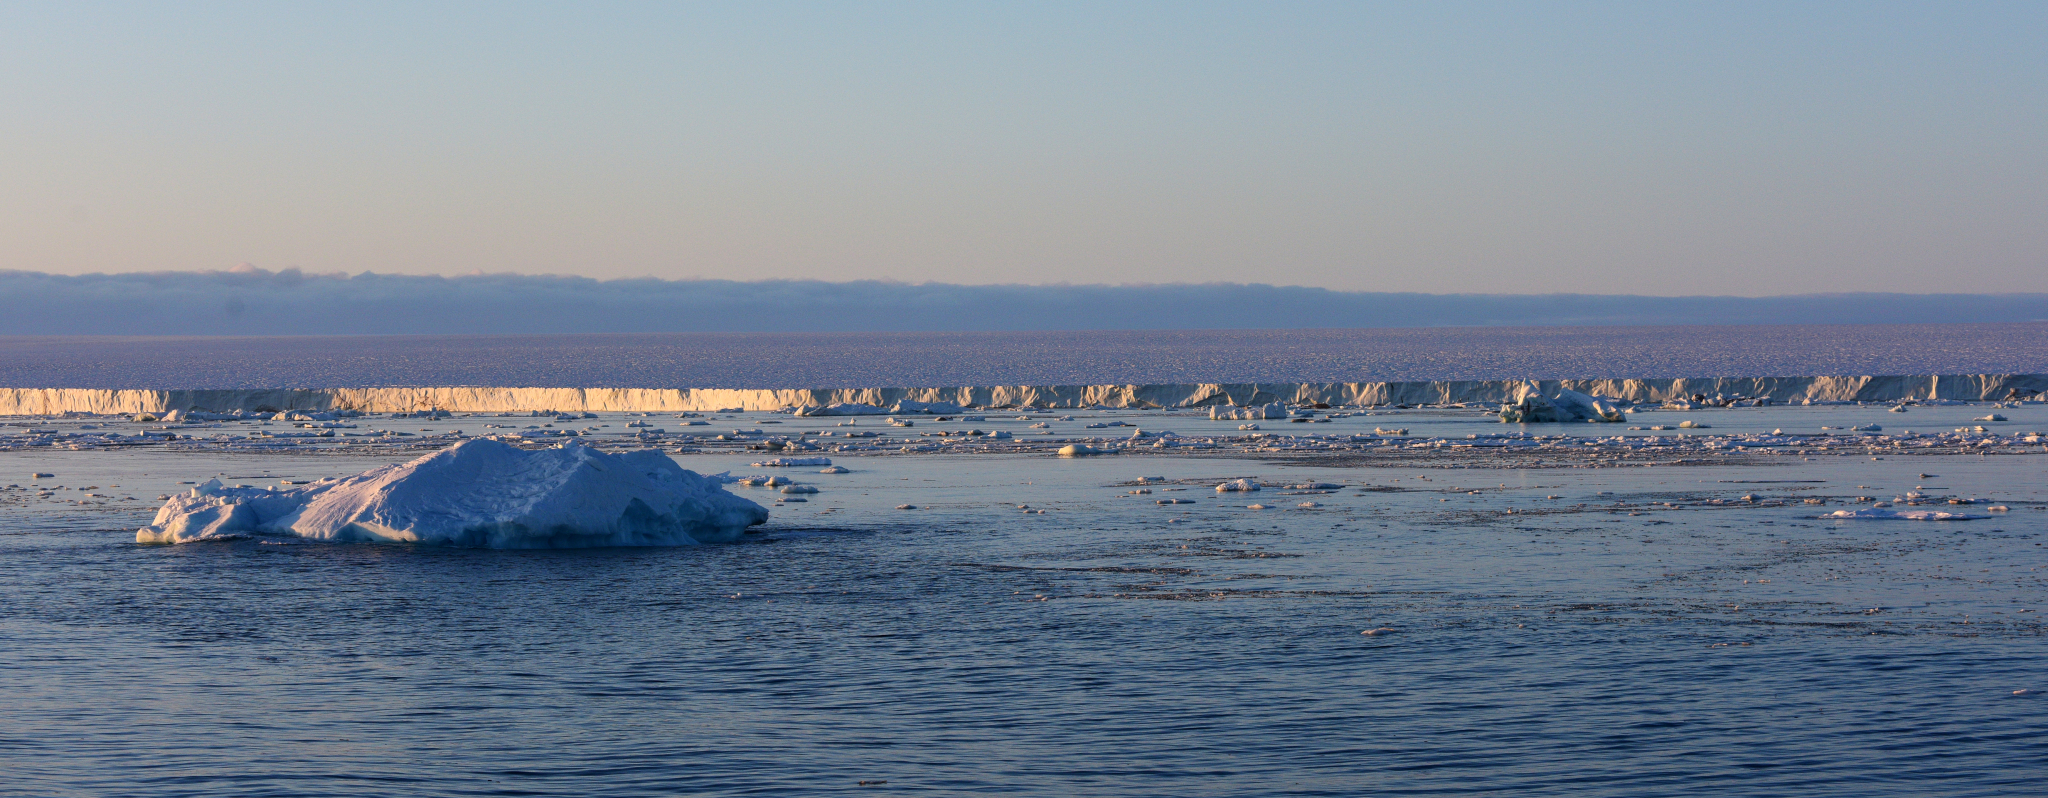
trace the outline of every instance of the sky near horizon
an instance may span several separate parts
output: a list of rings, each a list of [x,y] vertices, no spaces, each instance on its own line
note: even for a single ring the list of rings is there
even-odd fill
[[[259,268],[421,274],[508,272],[624,277],[1042,283],[1250,282],[1359,291],[1763,295],[1831,291],[2048,292],[2048,3],[1802,3],[750,4],[8,3],[0,16],[0,269],[73,273]]]

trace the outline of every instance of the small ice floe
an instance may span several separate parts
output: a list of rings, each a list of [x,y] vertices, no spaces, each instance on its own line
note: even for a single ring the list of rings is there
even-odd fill
[[[1381,627],[1362,631],[1361,634],[1365,636],[1379,636],[1395,634],[1400,631],[1392,627]]]
[[[1166,481],[1164,477],[1156,476],[1140,476],[1135,481],[1139,484],[1152,484],[1161,483]]]
[[[804,417],[838,416],[886,415],[896,411],[878,406],[859,403],[835,403],[831,405],[798,407],[793,415]]]
[[[1256,510],[1260,510],[1269,509],[1268,506],[1261,504],[1255,503],[1247,506],[1247,509]]]
[[[1707,429],[1712,427],[1707,424],[1701,423],[1691,420],[1686,420],[1677,425],[1679,429]]]
[[[1849,431],[1862,432],[1882,432],[1882,425],[1872,424],[1868,425],[1856,426],[1851,427]]]
[[[1867,508],[1852,510],[1839,510],[1817,517],[1829,520],[1853,519],[1876,520],[1908,520],[1929,521],[1974,520],[1986,518],[1989,516],[1964,513],[1928,510],[1897,510]]]
[[[2018,697],[2031,697],[2040,695],[2043,692],[2039,690],[2027,689],[2023,689],[2025,688],[2012,691],[2011,695]]]
[[[831,465],[818,471],[817,473],[824,474],[842,474],[849,473],[849,469],[835,465]]]
[[[1083,444],[1070,444],[1058,449],[1057,454],[1063,457],[1072,457],[1108,454],[1112,450],[1101,449]]]
[[[1243,424],[1238,426],[1239,431],[1256,431],[1260,430],[1260,426],[1257,424]]]
[[[1889,412],[1898,413],[1903,413],[1908,412],[1907,407],[1903,405],[1896,405],[1889,409]]]
[[[891,412],[902,414],[957,415],[964,411],[964,407],[956,403],[939,401],[939,402],[900,401],[893,406]]]
[[[834,465],[829,458],[776,458],[760,462],[753,463],[752,467],[793,467],[816,466],[829,466]]]
[[[898,510],[916,510],[920,508],[916,505],[910,504],[902,504],[895,507]]]
[[[47,472],[32,472],[31,479],[36,479],[53,478],[56,474]]]
[[[806,494],[815,494],[819,492],[818,488],[808,485],[793,484],[781,488],[780,493],[789,495]]]
[[[1261,486],[1257,482],[1247,479],[1239,479],[1218,484],[1215,489],[1218,492],[1240,492],[1261,491]]]
[[[1404,436],[1409,434],[1408,428],[1389,428],[1375,427],[1374,434],[1385,436]]]
[[[1973,419],[1973,421],[1980,422],[2003,422],[2008,420],[2002,415],[1994,413],[1983,417]]]
[[[1306,501],[1298,504],[1297,507],[1306,508],[1314,508],[1322,506],[1318,503],[1313,501]]]
[[[1196,503],[1192,499],[1169,498],[1156,500],[1156,504],[1161,505],[1190,504]]]
[[[499,548],[684,545],[729,541],[768,518],[767,508],[725,491],[719,479],[684,470],[664,453],[650,449],[609,455],[573,441],[554,448],[529,452],[494,439],[473,439],[406,463],[290,489],[226,487],[215,479],[167,500],[152,524],[137,531],[138,543],[178,543],[262,535],[346,542],[397,542]]]
[[[1312,482],[1286,486],[1291,490],[1335,490],[1343,488],[1343,485],[1335,483]]]

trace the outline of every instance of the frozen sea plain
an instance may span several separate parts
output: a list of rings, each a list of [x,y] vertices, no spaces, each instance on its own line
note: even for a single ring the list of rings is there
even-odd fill
[[[1334,409],[1295,420],[1212,420],[1202,411],[977,412],[972,417],[804,418],[781,414],[390,417],[165,424],[104,417],[7,419],[0,442],[0,666],[10,693],[0,704],[0,790],[40,795],[1011,794],[2013,795],[2027,792],[2048,752],[2043,567],[2048,565],[2048,405],[2026,404],[1642,409],[1623,424],[1503,424],[1480,408]],[[771,521],[736,544],[676,548],[507,551],[251,539],[161,547],[132,542],[164,496],[204,479],[261,486],[351,474],[484,434],[545,447],[569,435],[598,448],[658,447],[697,472],[784,477],[819,492],[734,487],[773,509]],[[1840,509],[1937,509],[1982,517],[1965,521],[1826,520]],[[1117,453],[1073,459],[1052,454],[1069,443]],[[1216,491],[1242,479],[1259,491]]]

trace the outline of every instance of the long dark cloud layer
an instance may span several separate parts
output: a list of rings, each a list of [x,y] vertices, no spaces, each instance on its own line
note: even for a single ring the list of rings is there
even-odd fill
[[[2034,321],[2048,319],[2048,294],[1818,294],[1772,297],[1360,293],[1254,284],[1086,285],[969,285],[810,281],[616,280],[500,274],[455,277],[364,274],[349,276],[247,270],[65,275],[18,271],[0,272],[0,335],[202,335],[926,331],[1284,329],[1461,326],[1859,324]]]

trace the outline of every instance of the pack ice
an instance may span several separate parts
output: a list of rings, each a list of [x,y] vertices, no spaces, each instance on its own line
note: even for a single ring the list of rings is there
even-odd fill
[[[279,535],[340,542],[402,542],[492,548],[567,548],[613,546],[667,546],[730,541],[769,518],[765,507],[726,491],[718,479],[690,472],[655,449],[608,454],[573,441],[551,449],[528,451],[494,439],[474,439],[409,462],[289,489],[229,488],[214,480],[168,500],[151,524],[136,533],[139,543],[176,543],[257,535]]]

